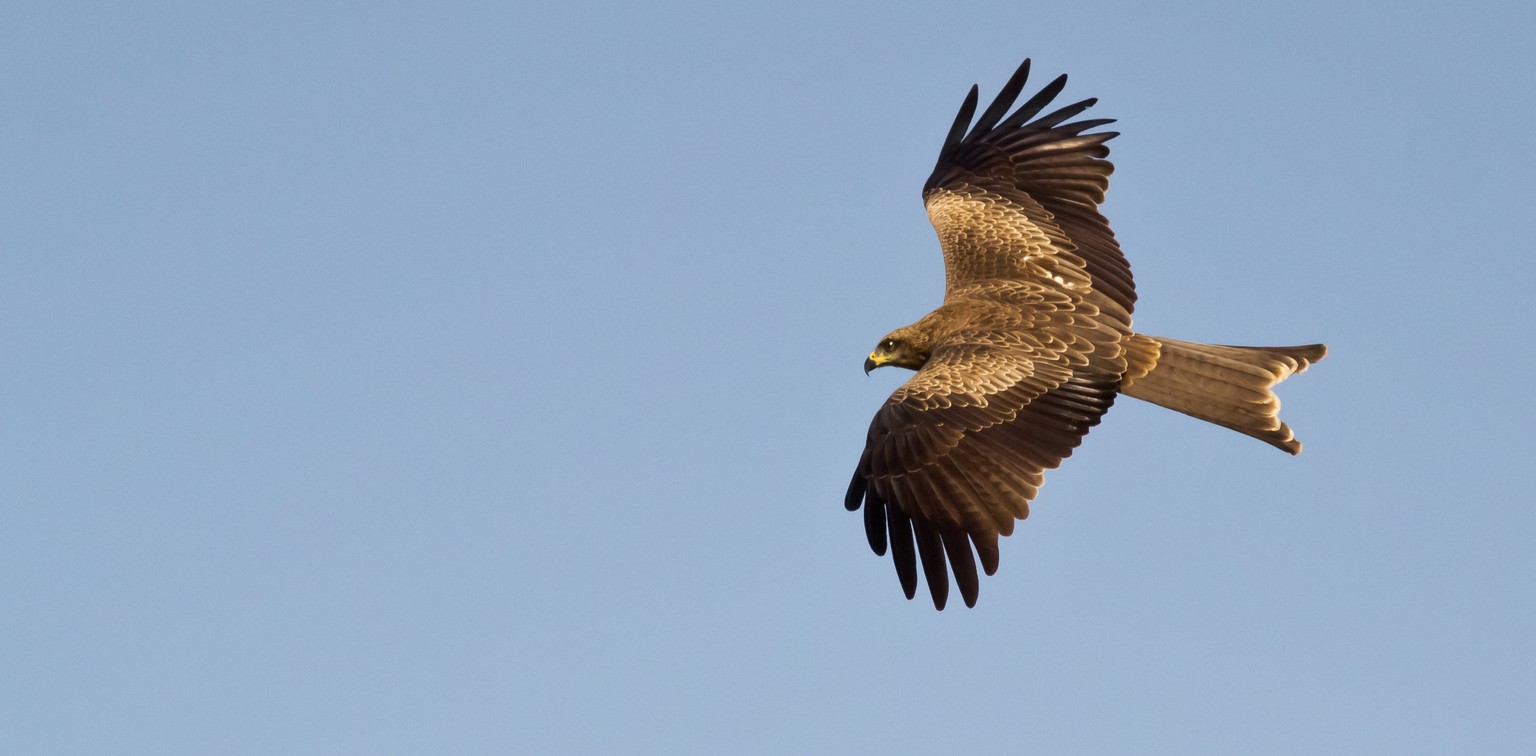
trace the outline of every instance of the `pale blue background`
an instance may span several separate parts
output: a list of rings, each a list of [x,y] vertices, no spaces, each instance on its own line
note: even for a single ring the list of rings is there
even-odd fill
[[[957,3],[933,4],[11,3],[0,12],[0,750],[19,754],[592,753],[1511,754],[1536,752],[1536,514],[1530,305],[1536,70],[1530,3]],[[990,97],[1026,55],[1040,78],[1071,72],[1068,98],[1101,97],[1092,115],[1120,118],[1109,211],[1143,293],[1137,326],[1156,334],[1229,343],[1330,343],[1330,359],[1285,387],[1286,416],[1307,444],[1301,457],[1127,399],[1050,481],[972,610],[909,603],[840,500],[871,414],[904,375],[859,369],[874,341],[938,303],[942,266],[918,196],[955,109],[973,81]]]

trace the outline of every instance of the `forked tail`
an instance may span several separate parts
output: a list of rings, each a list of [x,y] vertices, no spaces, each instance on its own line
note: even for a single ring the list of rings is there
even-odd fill
[[[1295,455],[1303,448],[1288,426],[1278,418],[1280,402],[1272,387],[1324,357],[1327,349],[1323,344],[1288,347],[1243,347],[1204,344],[1133,334],[1128,343],[1129,369],[1120,384],[1121,393],[1249,435]]]

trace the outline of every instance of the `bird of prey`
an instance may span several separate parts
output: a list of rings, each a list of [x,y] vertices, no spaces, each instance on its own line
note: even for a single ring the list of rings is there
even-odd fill
[[[923,189],[925,207],[941,243],[946,269],[946,294],[939,309],[883,337],[865,362],[865,372],[890,365],[917,371],[876,412],[844,502],[851,512],[863,507],[867,542],[878,556],[890,551],[906,598],[915,596],[919,562],[936,609],[946,606],[951,569],[966,606],[974,606],[979,588],[977,561],[989,576],[999,567],[998,539],[1026,517],[1047,469],[1057,468],[1122,393],[1238,431],[1296,455],[1302,446],[1278,416],[1279,402],[1271,387],[1326,355],[1326,346],[1248,347],[1201,344],[1134,333],[1131,316],[1136,297],[1131,270],[1099,206],[1112,171],[1106,144],[1117,132],[1093,131],[1111,119],[1072,120],[1097,101],[1083,100],[1040,115],[1066,85],[1062,74],[1014,110],[1029,74],[1027,59],[973,125],[979,89],[970,88]]]

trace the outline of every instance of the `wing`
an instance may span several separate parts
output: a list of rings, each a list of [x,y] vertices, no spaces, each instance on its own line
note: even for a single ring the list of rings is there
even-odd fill
[[[987,575],[998,569],[998,537],[1011,534],[1015,520],[1025,518],[1047,470],[1058,466],[1112,405],[1125,364],[1119,328],[1102,320],[1094,306],[1044,287],[1018,282],[992,294],[1033,300],[1010,328],[985,327],[961,332],[934,351],[926,365],[888,399],[874,418],[845,502],[850,512],[864,505],[866,533],[872,550],[884,556],[888,545],[906,597],[914,597],[920,560],[935,607],[943,609],[949,590],[945,555],[967,606],[973,606],[979,590],[976,558]]]
[[[974,125],[969,125],[977,105],[977,87],[971,89],[948,134],[935,167],[924,187],[924,202],[943,245],[949,290],[981,280],[1030,277],[1027,254],[1059,256],[1067,266],[1083,270],[1090,279],[1096,303],[1108,311],[1111,302],[1129,318],[1136,296],[1131,270],[1104,216],[1099,211],[1113,169],[1106,144],[1117,132],[1082,133],[1113,119],[1068,121],[1097,102],[1088,98],[1037,117],[1063,89],[1067,76],[1060,76],[1008,115],[1028,78],[1030,60],[1025,61]]]
[[[914,597],[920,561],[936,608],[944,608],[950,568],[967,605],[974,605],[979,588],[976,559],[988,575],[998,568],[998,537],[1010,534],[1016,520],[1024,518],[1047,470],[1058,466],[1111,406],[1126,368],[1124,341],[1136,296],[1130,270],[1098,208],[1111,170],[1104,144],[1115,133],[1081,134],[1108,121],[1064,122],[1094,103],[1085,100],[1031,121],[1063,87],[1063,76],[1007,116],[1028,75],[1027,60],[967,134],[977,101],[974,87],[961,109],[924,191],[925,203],[943,246],[947,277],[945,305],[931,317],[947,318],[952,313],[983,313],[961,329],[947,323],[925,366],[890,397],[875,416],[845,503],[851,511],[864,505],[866,535],[878,555],[889,549],[906,596]]]

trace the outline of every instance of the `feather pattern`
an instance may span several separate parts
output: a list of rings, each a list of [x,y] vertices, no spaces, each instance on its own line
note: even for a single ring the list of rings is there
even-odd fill
[[[1110,119],[1072,120],[1097,102],[1090,98],[1044,112],[1067,85],[1063,74],[1014,109],[1028,79],[1031,61],[1025,60],[975,122],[979,90],[972,86],[942,144],[938,161],[923,188],[924,205],[939,238],[945,262],[946,284],[943,306],[881,342],[902,353],[900,365],[917,370],[876,412],[844,503],[850,511],[863,507],[867,541],[876,554],[890,554],[905,596],[915,597],[919,564],[936,609],[947,604],[951,577],[967,607],[976,604],[980,574],[992,575],[999,567],[998,541],[1027,516],[1047,470],[1060,466],[1123,392],[1240,430],[1291,451],[1300,449],[1281,422],[1271,386],[1323,355],[1322,346],[1253,350],[1150,339],[1130,331],[1136,295],[1131,269],[1099,207],[1112,171],[1107,144],[1117,133],[1091,131],[1114,122]]]

